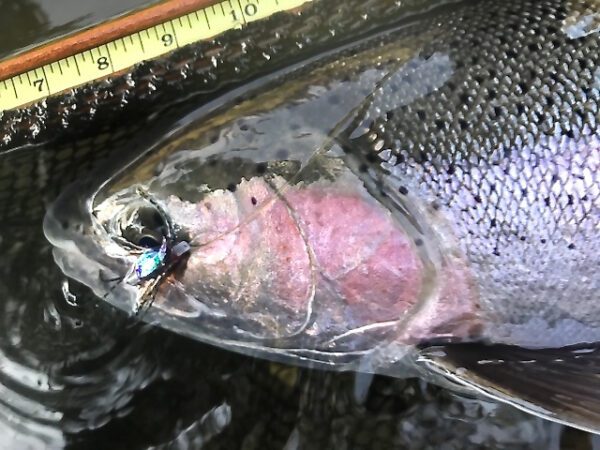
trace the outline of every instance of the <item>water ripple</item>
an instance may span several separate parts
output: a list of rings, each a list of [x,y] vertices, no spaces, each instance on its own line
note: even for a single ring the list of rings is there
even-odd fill
[[[59,447],[64,446],[64,434],[96,429],[108,423],[112,418],[126,415],[130,410],[129,405],[134,394],[159,376],[158,366],[149,356],[144,347],[144,337],[149,327],[143,326],[97,301],[84,288],[77,286],[77,297],[83,299],[78,305],[69,304],[61,292],[60,284],[51,282],[62,278],[52,262],[48,247],[38,236],[23,242],[6,245],[1,250],[7,263],[0,269],[0,411],[0,427],[21,428],[20,435],[29,435],[32,442],[18,445]]]

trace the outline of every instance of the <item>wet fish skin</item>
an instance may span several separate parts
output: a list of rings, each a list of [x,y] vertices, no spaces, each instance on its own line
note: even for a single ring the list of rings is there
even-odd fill
[[[436,40],[421,51],[422,57],[444,55],[453,67],[453,73],[444,84],[416,102],[403,102],[413,84],[408,79],[425,75],[418,72],[391,79],[383,89],[389,96],[376,97],[363,122],[368,125],[358,133],[353,129],[343,138],[353,155],[378,154],[387,158],[389,170],[403,180],[401,195],[424,199],[446,216],[477,280],[481,309],[494,318],[494,324],[483,332],[491,341],[533,346],[559,346],[600,339],[600,312],[597,308],[600,279],[596,271],[600,264],[600,94],[596,76],[600,69],[600,40],[597,32],[571,38],[566,24],[600,12],[600,2],[559,1],[525,2],[482,3],[470,8],[472,23],[465,34],[464,14],[459,10],[444,16],[445,27]]]
[[[438,290],[420,307],[397,322],[421,333],[416,366],[452,376],[454,380],[539,415],[597,432],[600,428],[600,400],[597,377],[598,311],[598,154],[597,116],[599,96],[595,72],[599,59],[597,32],[574,36],[564,24],[598,11],[599,3],[551,0],[504,2],[481,1],[457,8],[449,14],[369,41],[299,71],[229,111],[196,122],[112,179],[101,194],[101,200],[117,198],[134,183],[146,183],[174,221],[184,224],[182,209],[170,204],[168,195],[190,195],[167,178],[176,174],[178,159],[187,163],[179,168],[193,172],[198,161],[182,157],[189,145],[218,154],[219,138],[211,143],[208,130],[223,128],[222,152],[260,149],[257,159],[275,151],[261,124],[272,120],[272,139],[285,139],[280,119],[292,130],[309,130],[306,147],[312,152],[329,139],[373,197],[393,213],[405,206],[416,228],[424,230],[417,246],[438,248],[435,282],[445,288],[459,285],[451,270],[473,277],[475,289],[467,292]],[[210,317],[210,310],[222,297],[214,296],[210,302],[196,302],[208,309],[188,320],[179,318],[189,312],[174,290],[158,297],[153,309],[163,326],[233,350],[301,363],[313,358],[329,367],[404,375],[395,365],[408,341],[404,327],[384,336],[353,331],[334,347],[340,353],[329,353],[313,328],[307,341],[301,330],[289,340],[268,340],[242,333],[245,315]],[[59,230],[52,213],[46,223],[47,236],[58,246],[54,255],[67,272],[102,292],[103,287],[79,265],[73,251],[79,251],[92,262],[118,267],[103,244],[71,230]],[[242,163],[237,170],[223,172],[225,180],[216,180],[210,195],[248,178]],[[470,307],[470,314],[456,321],[448,302]],[[498,364],[509,373],[500,380],[485,370],[488,364]],[[182,273],[174,272],[159,288],[177,285]],[[110,208],[96,202],[96,217],[113,215]],[[291,139],[283,158],[299,157]],[[566,373],[578,373],[577,386],[559,377]],[[586,394],[587,412],[576,406]],[[428,348],[432,343],[447,344],[439,350]],[[495,360],[485,361],[487,347]],[[351,353],[358,342],[362,354]],[[539,347],[553,347],[551,352],[538,351]],[[438,328],[440,316],[448,322]]]

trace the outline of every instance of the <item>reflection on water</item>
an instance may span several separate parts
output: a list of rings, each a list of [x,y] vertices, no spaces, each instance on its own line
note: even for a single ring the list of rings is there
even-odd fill
[[[137,322],[96,298],[85,288],[66,280],[55,265],[39,224],[22,228],[0,228],[0,449],[52,448],[89,449],[122,448],[297,449],[441,448],[445,449],[490,448],[559,448],[562,439],[562,448],[590,448],[587,435],[523,414],[507,406],[462,397],[418,381],[322,372],[276,365],[216,349]],[[61,22],[47,13],[52,8],[69,13],[65,0],[26,1],[0,0],[0,17],[3,33],[0,56],[28,44],[136,6],[140,0],[109,2],[106,11],[98,12],[98,3],[87,0],[91,14],[83,18],[65,15]]]
[[[0,42],[0,58],[10,55],[17,49],[36,45],[45,41],[102,21],[109,18],[148,4],[156,3],[156,0],[106,0],[101,2],[90,0],[0,0],[0,28],[2,32],[2,38]]]

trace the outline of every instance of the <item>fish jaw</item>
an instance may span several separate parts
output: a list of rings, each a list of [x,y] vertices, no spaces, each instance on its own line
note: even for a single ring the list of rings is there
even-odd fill
[[[372,198],[360,184],[341,180],[316,183],[304,186],[286,186],[278,181],[254,178],[240,182],[234,191],[220,190],[210,193],[199,202],[190,204],[172,195],[165,200],[165,207],[172,219],[190,239],[192,249],[186,262],[159,285],[154,305],[174,316],[214,315],[222,318],[222,328],[214,336],[237,336],[239,340],[251,337],[273,339],[304,338],[320,348],[354,350],[367,334],[372,347],[374,340],[412,344],[435,337],[465,338],[479,328],[478,306],[466,265],[458,260],[442,267],[435,278],[420,256],[413,238],[403,230],[388,210]]]

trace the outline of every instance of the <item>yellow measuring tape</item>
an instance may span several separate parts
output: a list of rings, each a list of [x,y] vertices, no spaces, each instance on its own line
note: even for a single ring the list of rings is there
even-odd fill
[[[189,44],[213,37],[223,32],[266,17],[278,12],[298,7],[311,0],[245,0],[235,1],[227,0],[198,10],[104,44],[28,71],[0,82],[0,111],[13,109],[123,70],[143,61],[154,58]]]

